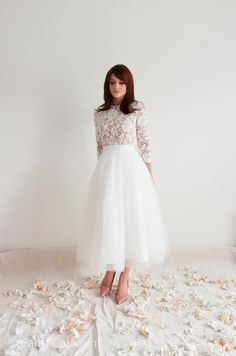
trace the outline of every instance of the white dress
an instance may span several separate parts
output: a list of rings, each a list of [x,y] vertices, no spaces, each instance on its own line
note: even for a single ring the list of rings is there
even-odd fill
[[[152,161],[145,104],[139,101],[134,101],[131,105],[138,110],[129,114],[123,114],[119,105],[112,105],[108,111],[94,112],[94,119],[96,138],[97,162],[89,183],[89,189],[80,229],[80,235],[77,240],[76,261],[80,269],[84,272],[97,274],[110,270],[119,272],[124,270],[125,266],[132,267],[139,271],[162,262],[170,250],[170,246],[162,217],[156,190],[149,171],[145,163]]]

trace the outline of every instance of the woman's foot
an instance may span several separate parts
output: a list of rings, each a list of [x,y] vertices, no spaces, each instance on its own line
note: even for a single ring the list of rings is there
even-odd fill
[[[102,281],[100,288],[100,294],[101,296],[105,296],[109,294],[113,283],[116,272],[112,271],[107,271]]]
[[[128,292],[128,287],[129,283],[128,278],[128,273],[126,272],[122,272],[121,271],[119,280],[115,297],[116,299],[116,303],[119,304],[124,303],[128,298],[129,297]]]

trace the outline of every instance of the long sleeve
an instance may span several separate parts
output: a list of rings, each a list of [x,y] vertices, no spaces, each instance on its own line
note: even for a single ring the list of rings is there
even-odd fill
[[[150,162],[152,161],[150,145],[150,139],[148,129],[148,125],[147,118],[146,109],[143,103],[141,101],[139,104],[139,110],[137,111],[136,130],[136,134],[138,149],[141,156],[144,162]]]
[[[95,133],[96,140],[96,144],[97,158],[98,160],[100,156],[103,151],[103,148],[101,138],[100,128],[98,116],[96,111],[94,114]]]

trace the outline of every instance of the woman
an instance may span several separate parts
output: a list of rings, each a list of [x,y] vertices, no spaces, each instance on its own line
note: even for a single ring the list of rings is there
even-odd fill
[[[77,259],[78,263],[92,273],[102,273],[106,272],[100,286],[100,292],[101,296],[109,295],[116,272],[120,272],[119,280],[116,293],[116,304],[122,304],[128,297],[128,279],[131,266],[142,269],[162,262],[165,256],[169,252],[170,248],[162,218],[152,172],[152,162],[145,104],[134,99],[134,84],[133,77],[129,69],[125,65],[119,64],[113,67],[107,72],[104,84],[104,104],[95,109],[94,118],[96,137],[97,163],[90,182],[90,186],[82,226],[82,231],[80,244],[77,248]]]

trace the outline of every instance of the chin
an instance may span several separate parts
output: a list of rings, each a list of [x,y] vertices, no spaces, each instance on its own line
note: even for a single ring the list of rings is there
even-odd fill
[[[123,94],[118,93],[120,94],[114,93],[113,96],[117,98],[122,97],[123,97]]]

